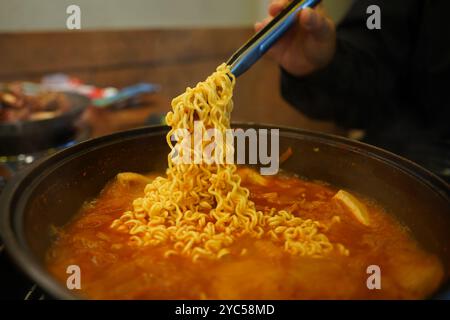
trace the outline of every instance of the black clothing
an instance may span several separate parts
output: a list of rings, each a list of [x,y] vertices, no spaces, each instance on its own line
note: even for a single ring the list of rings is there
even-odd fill
[[[332,62],[326,68],[306,77],[296,78],[282,70],[281,90],[284,98],[308,116],[318,119],[333,120],[339,125],[348,128],[358,128],[366,130],[365,141],[409,158],[442,175],[450,170],[450,59],[450,27],[448,15],[450,11],[450,1],[442,0],[357,0],[337,30],[338,36],[337,52]],[[377,4],[381,9],[381,30],[369,30],[365,24],[369,16],[366,12],[368,5]]]

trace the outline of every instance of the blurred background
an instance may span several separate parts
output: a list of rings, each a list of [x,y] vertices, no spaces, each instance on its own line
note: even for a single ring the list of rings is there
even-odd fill
[[[149,28],[224,27],[242,27],[251,26],[257,20],[265,17],[270,0],[229,0],[225,2],[217,0],[85,0],[73,1],[69,0],[16,0],[12,1],[2,1],[2,8],[0,26],[0,30],[13,32],[42,30],[46,31],[64,31],[66,18],[65,11],[69,5],[76,4],[82,9],[83,17],[83,29],[100,29],[105,30],[118,29]],[[344,14],[351,0],[325,0],[324,4],[332,18],[339,19]]]
[[[40,81],[43,76],[59,73],[75,78],[82,83],[101,88],[109,87],[122,88],[143,82],[160,85],[161,91],[146,98],[141,108],[121,108],[120,112],[91,109],[82,117],[94,127],[93,136],[141,125],[150,117],[150,122],[157,122],[159,115],[168,110],[171,98],[183,92],[187,86],[192,86],[213,72],[216,66],[225,60],[252,35],[254,23],[265,17],[270,0],[126,0],[39,0],[22,0],[6,1],[2,0],[0,14],[0,82],[23,81]],[[285,103],[279,95],[278,67],[268,59],[264,59],[239,80],[235,93],[235,109],[233,121],[250,121],[286,125],[330,132],[340,132],[333,124],[311,121]],[[67,14],[66,9],[71,3],[81,7],[81,30],[67,30],[66,25]],[[330,15],[338,21],[345,13],[352,0],[326,0],[325,6]]]

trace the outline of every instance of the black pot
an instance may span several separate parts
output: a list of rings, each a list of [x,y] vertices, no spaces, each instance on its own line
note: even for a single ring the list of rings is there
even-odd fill
[[[52,241],[50,226],[64,226],[86,200],[94,198],[110,179],[120,172],[144,172],[155,171],[164,172],[167,164],[168,147],[165,140],[167,127],[149,127],[119,133],[85,142],[65,150],[33,166],[8,185],[0,198],[0,231],[7,250],[19,267],[50,295],[57,298],[71,298],[75,297],[49,274],[44,267],[45,253]],[[446,280],[450,269],[450,192],[448,184],[426,170],[405,159],[372,146],[330,135],[286,128],[280,128],[280,153],[290,146],[294,151],[293,156],[283,164],[281,168],[308,178],[326,181],[338,187],[356,191],[375,200],[393,214],[400,222],[409,227],[415,237],[425,249],[439,256],[447,273]],[[450,297],[450,283],[446,282],[434,297]],[[275,127],[250,124],[237,124],[243,128],[271,128]]]

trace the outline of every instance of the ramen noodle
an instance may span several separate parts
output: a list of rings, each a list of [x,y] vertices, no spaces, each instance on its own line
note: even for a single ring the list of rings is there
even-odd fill
[[[333,217],[328,224],[297,216],[288,210],[278,211],[271,207],[263,211],[255,210],[255,204],[249,200],[249,190],[241,185],[241,179],[234,164],[226,164],[226,156],[232,147],[225,144],[225,152],[215,152],[215,161],[211,165],[204,161],[198,164],[192,163],[173,163],[173,153],[169,154],[166,177],[158,177],[145,187],[145,196],[134,200],[132,210],[126,212],[112,223],[112,228],[130,235],[129,244],[137,246],[157,246],[169,244],[170,248],[165,252],[165,256],[178,255],[189,257],[195,261],[201,258],[217,259],[230,254],[230,246],[238,239],[245,235],[258,239],[267,238],[282,245],[285,251],[295,255],[318,257],[326,255],[335,249],[346,256],[350,253],[343,245],[331,243],[325,234],[330,224],[339,221],[339,217]],[[232,97],[235,80],[228,66],[222,63],[213,74],[194,88],[188,88],[185,93],[174,99],[172,103],[172,111],[167,114],[166,121],[171,128],[167,136],[169,146],[174,149],[171,139],[177,130],[184,129],[193,132],[195,119],[202,127],[202,131],[213,128],[224,137],[230,126],[230,117],[233,107]],[[189,142],[190,149],[180,151],[195,154],[193,143]],[[259,177],[263,182],[265,177]]]

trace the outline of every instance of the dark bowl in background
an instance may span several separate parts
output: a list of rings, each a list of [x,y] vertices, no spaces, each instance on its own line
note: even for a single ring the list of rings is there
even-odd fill
[[[60,146],[75,138],[77,133],[76,122],[84,111],[90,104],[90,99],[80,94],[72,93],[63,93],[67,99],[70,106],[69,110],[52,118],[47,119],[10,122],[4,122],[0,123],[0,156],[13,156],[21,154],[28,154],[46,150],[55,147]]]
[[[45,291],[55,298],[70,299],[76,297],[46,271],[44,263],[45,253],[52,241],[50,226],[63,226],[76,214],[84,202],[97,196],[107,182],[120,172],[164,172],[167,165],[167,155],[169,151],[165,138],[167,127],[148,127],[119,133],[84,142],[62,151],[32,166],[7,185],[0,199],[0,232],[7,250],[18,266]],[[398,220],[409,228],[414,236],[424,248],[440,257],[446,273],[446,281],[434,297],[439,298],[450,298],[450,284],[448,280],[450,268],[450,193],[448,184],[426,170],[407,160],[372,146],[339,137],[289,128],[280,128],[280,153],[289,147],[295,152],[280,168],[307,178],[325,181],[337,187],[347,189],[369,197],[381,205]],[[237,128],[274,129],[280,127],[252,124],[234,124]]]

